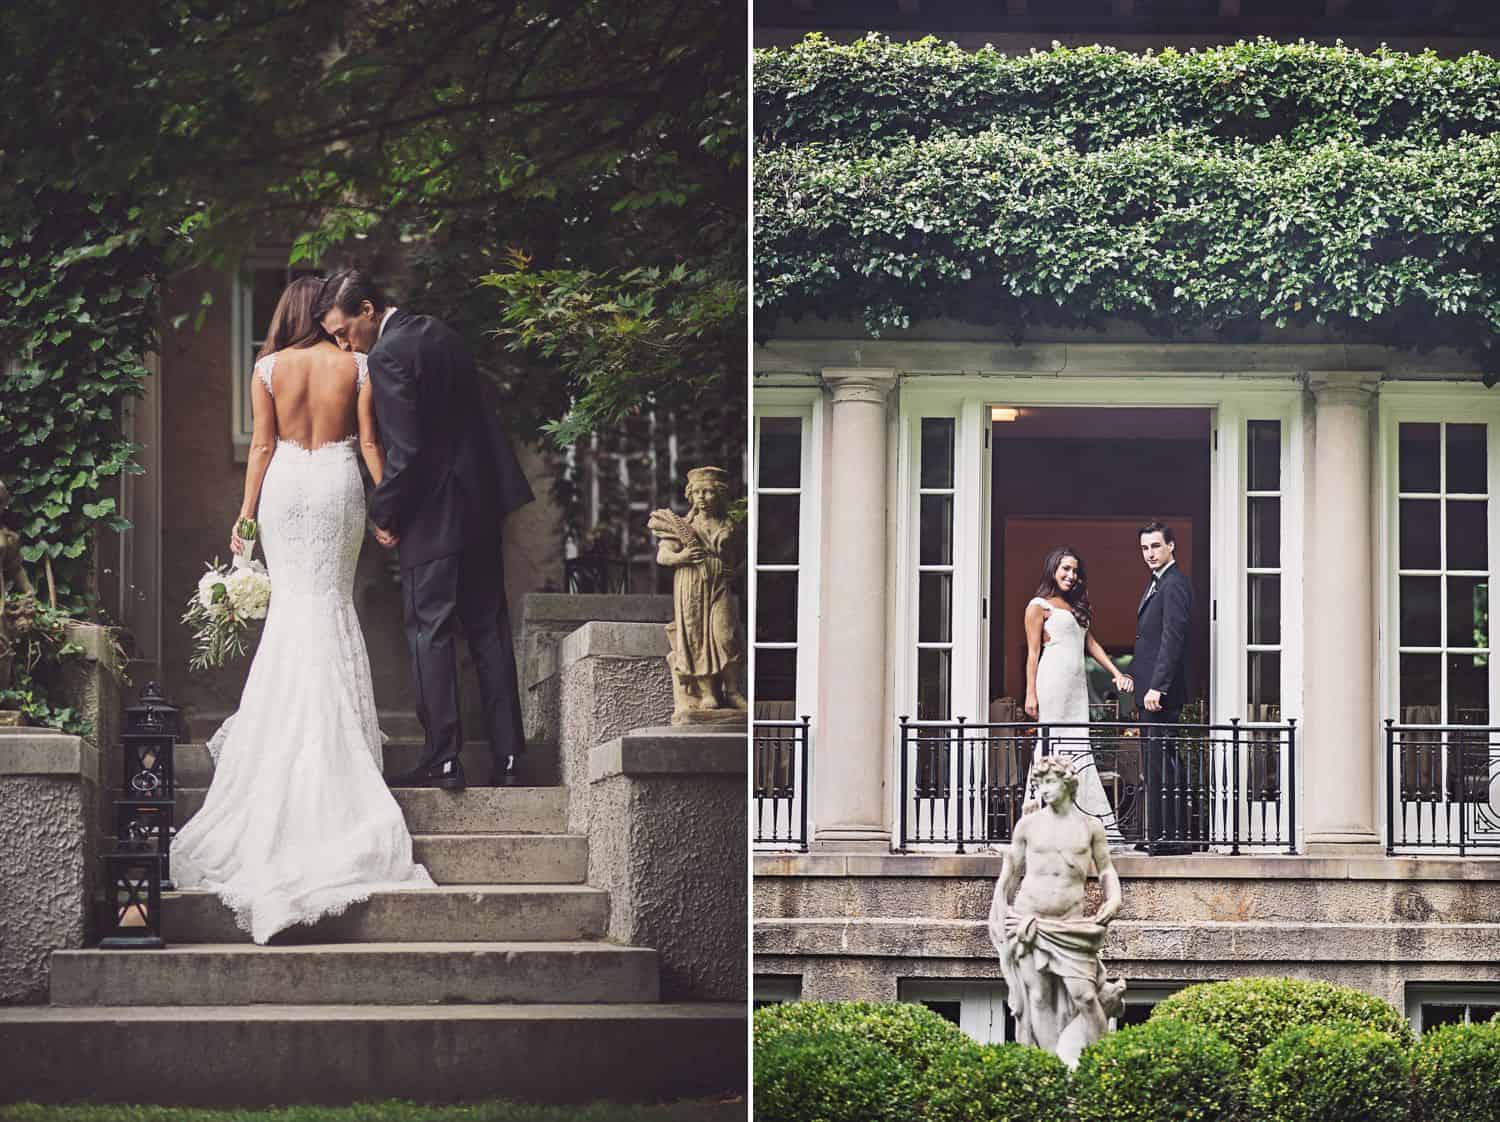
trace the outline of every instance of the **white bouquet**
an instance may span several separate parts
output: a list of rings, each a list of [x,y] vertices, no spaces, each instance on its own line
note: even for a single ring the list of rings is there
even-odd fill
[[[188,603],[182,622],[193,628],[195,652],[189,663],[193,669],[221,668],[230,658],[245,656],[252,625],[266,618],[271,595],[271,585],[265,565],[252,559],[257,527],[253,520],[244,519],[237,528],[247,547],[244,552],[235,556],[227,569],[216,559],[208,565]]]

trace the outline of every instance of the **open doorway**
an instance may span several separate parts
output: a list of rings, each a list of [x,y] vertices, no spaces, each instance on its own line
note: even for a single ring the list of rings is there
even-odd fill
[[[1136,608],[1149,576],[1139,552],[1137,528],[1154,519],[1170,524],[1176,536],[1176,561],[1194,584],[1194,614],[1189,636],[1189,706],[1183,718],[1207,721],[1210,647],[1211,467],[1213,452],[1213,410],[1205,408],[1008,407],[1001,403],[991,408],[991,548],[988,676],[991,720],[1024,720],[1026,644],[1023,626],[1024,608],[1037,589],[1044,557],[1052,547],[1065,544],[1077,550],[1086,562],[1096,638],[1123,671],[1134,644]],[[1095,720],[1130,719],[1136,700],[1117,696],[1106,675],[1089,661],[1091,714]]]

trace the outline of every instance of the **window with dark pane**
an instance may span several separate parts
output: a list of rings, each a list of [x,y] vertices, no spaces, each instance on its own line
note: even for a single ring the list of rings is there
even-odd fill
[[[1281,720],[1281,614],[1282,554],[1281,535],[1282,501],[1281,491],[1282,423],[1278,420],[1248,420],[1245,429],[1245,487],[1247,644],[1246,649],[1246,717],[1253,722]]]
[[[1488,725],[1490,718],[1488,615],[1489,518],[1487,426],[1483,424],[1424,422],[1398,424],[1397,588],[1398,634],[1398,720],[1411,724]]]
[[[917,713],[921,720],[947,720],[951,715],[952,696],[953,622],[956,420],[950,417],[925,417],[919,423],[919,470],[917,502]]]
[[[803,462],[807,423],[803,417],[765,415],[756,418],[754,499],[756,506],[756,534],[753,577],[755,584],[755,694],[756,716],[763,719],[786,719],[797,708],[798,620],[803,584],[801,517],[806,497],[803,488]]]

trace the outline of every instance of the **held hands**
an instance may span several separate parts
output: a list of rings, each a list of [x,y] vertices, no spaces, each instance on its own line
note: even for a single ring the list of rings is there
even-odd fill
[[[1133,692],[1134,686],[1133,679],[1128,675],[1116,673],[1113,680],[1116,688],[1122,692]]]
[[[1162,710],[1162,696],[1161,691],[1153,689],[1145,694],[1142,704],[1147,711],[1158,712]]]
[[[377,526],[374,530],[374,535],[377,543],[386,549],[391,549],[399,544],[399,535],[392,531]]]

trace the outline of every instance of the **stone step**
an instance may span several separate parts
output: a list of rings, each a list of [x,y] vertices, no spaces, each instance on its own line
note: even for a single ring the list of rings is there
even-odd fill
[[[422,942],[486,942],[503,941],[558,942],[603,938],[608,920],[609,893],[581,885],[489,885],[450,886],[376,893],[369,900],[351,906],[342,915],[326,917],[316,925],[294,927],[276,936],[279,943]],[[163,937],[172,945],[187,943],[249,943],[250,936],[236,927],[233,915],[216,897],[202,889],[163,893]]]
[[[477,884],[580,884],[588,878],[588,844],[586,836],[559,834],[469,834],[413,834],[414,859],[425,866],[434,880],[441,885]]]
[[[560,834],[566,832],[567,789],[555,787],[471,788],[459,791],[424,788],[393,788],[392,793],[403,810],[409,830],[415,834],[512,833]],[[203,787],[178,787],[176,817],[180,826],[201,808],[207,789]],[[112,790],[107,798],[119,798],[118,791]]]
[[[177,744],[174,751],[174,777],[178,788],[208,787],[213,774],[212,760],[205,742],[186,742]],[[386,775],[390,776],[416,767],[422,760],[424,744],[419,734],[415,739],[394,739],[385,743],[383,755]],[[487,741],[467,741],[460,756],[468,781],[475,784],[488,781],[494,763]],[[106,777],[113,783],[119,782],[119,775]]]
[[[342,1104],[392,1098],[447,1102],[491,1098],[550,1102],[663,1101],[744,1091],[747,1084],[746,1009],[743,1003],[706,1004],[242,1005],[224,1006],[0,1006],[0,1055],[5,1057],[0,1099],[45,1102],[88,1100],[176,1105]]]
[[[460,943],[444,942],[260,947],[242,944],[179,945],[144,953],[97,950],[57,951],[51,959],[51,1002],[58,1006],[85,1006],[102,1002],[132,1006],[281,1004],[292,1005],[377,1003],[385,1005],[527,1003],[655,1002],[658,998],[658,966],[655,951],[596,942],[528,942]]]

